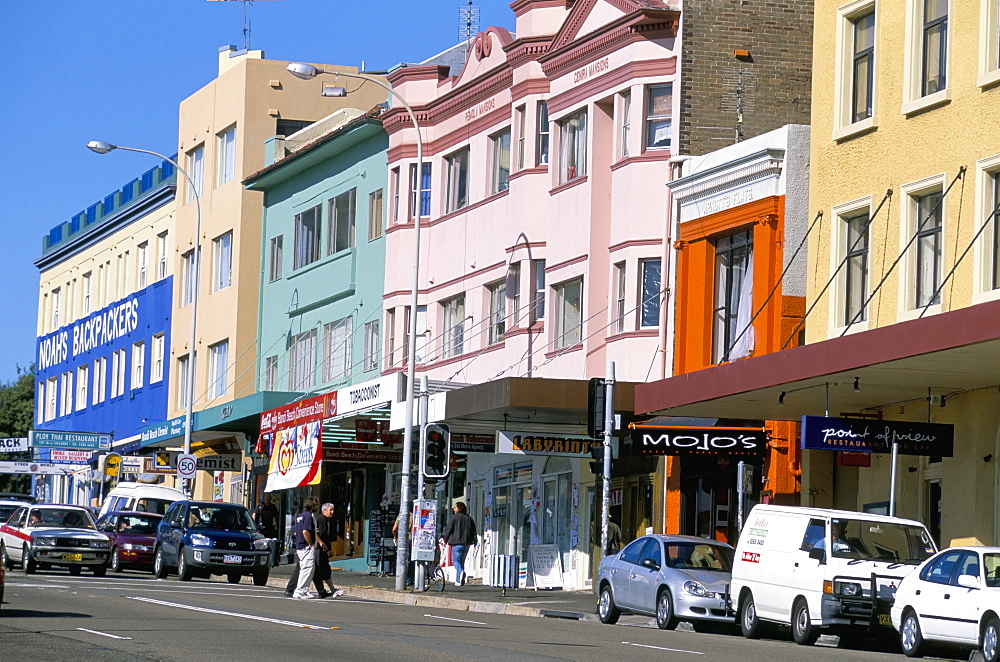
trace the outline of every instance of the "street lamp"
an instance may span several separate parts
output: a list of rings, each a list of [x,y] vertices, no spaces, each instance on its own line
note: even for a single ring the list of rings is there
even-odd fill
[[[175,160],[153,151],[116,145],[101,141],[94,140],[87,143],[89,149],[99,154],[106,154],[113,150],[118,149],[152,155],[172,164],[177,171],[183,174],[194,195],[196,215],[193,261],[191,272],[191,282],[193,286],[189,354],[187,377],[187,407],[184,440],[184,454],[190,454],[193,425],[193,414],[195,387],[194,383],[195,369],[195,354],[199,281],[201,217],[200,206],[200,192],[189,174]],[[189,495],[193,495],[193,478],[190,483],[185,479],[185,490]]]
[[[532,294],[529,303],[527,327],[528,331],[527,338],[527,378],[532,378],[532,342],[533,338],[532,323],[537,303],[534,298],[533,266],[534,262],[532,258],[530,243],[525,233],[520,232],[511,251],[511,256],[508,262],[505,287],[508,293],[512,285],[520,286],[520,277],[515,285],[510,282],[511,267],[516,250],[522,239],[527,250],[529,268],[528,272],[529,290]],[[513,312],[516,321],[517,309]],[[511,299],[516,300],[516,293]]]
[[[316,78],[319,74],[328,73],[371,82],[384,88],[399,101],[408,113],[416,133],[417,155],[417,171],[413,187],[417,193],[414,206],[416,214],[413,241],[413,258],[406,375],[406,393],[404,427],[400,517],[397,532],[397,550],[395,590],[404,591],[408,558],[407,537],[409,529],[410,486],[413,440],[415,359],[419,278],[420,228],[421,215],[420,184],[423,172],[423,147],[420,130],[415,113],[407,101],[388,84],[376,78],[362,74],[339,71],[324,71],[312,65],[303,63],[290,63],[286,68],[292,75],[304,80]],[[324,90],[324,96],[343,97],[348,93],[343,87],[331,87]]]

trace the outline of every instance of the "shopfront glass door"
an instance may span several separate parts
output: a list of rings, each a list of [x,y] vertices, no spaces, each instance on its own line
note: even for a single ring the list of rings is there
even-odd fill
[[[560,553],[563,573],[567,571],[570,561],[571,495],[572,473],[565,473],[554,476],[547,476],[543,478],[542,494],[542,543],[556,545]]]

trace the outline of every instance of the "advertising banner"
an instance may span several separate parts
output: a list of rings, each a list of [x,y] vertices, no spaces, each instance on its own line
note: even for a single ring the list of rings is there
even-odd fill
[[[906,455],[953,457],[954,429],[952,425],[905,421],[876,420],[809,416],[802,416],[801,443],[803,449],[849,451],[869,453],[892,453],[893,442],[898,443],[898,453]]]
[[[337,394],[333,393],[299,401],[264,413],[261,418],[261,433],[272,436],[271,453],[266,491],[271,491],[317,484],[321,479],[322,453],[322,437],[321,430],[322,420],[327,414],[327,406],[332,395],[334,403]]]
[[[709,454],[739,456],[762,456],[766,447],[767,437],[763,428],[735,427],[668,427],[633,425],[627,452],[633,455],[680,455]]]
[[[5,453],[26,452],[30,449],[28,437],[19,437],[17,438],[0,438],[0,452]]]
[[[435,556],[437,525],[436,521],[437,505],[437,500],[428,500],[418,499],[414,501],[411,523],[411,560],[418,561],[433,561]]]

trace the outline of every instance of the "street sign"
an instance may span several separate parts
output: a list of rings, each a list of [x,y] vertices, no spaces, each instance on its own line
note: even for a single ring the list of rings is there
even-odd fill
[[[173,467],[171,453],[169,452],[156,452],[154,459],[154,466],[157,468],[169,468]]]
[[[89,463],[92,453],[88,451],[62,450],[54,449],[50,451],[50,462],[57,464],[75,464],[79,465]]]
[[[28,437],[20,437],[18,438],[0,438],[0,453],[6,453],[25,452],[29,450]]]
[[[111,448],[111,434],[79,432],[38,430],[29,430],[29,442],[32,447],[54,448],[78,450],[106,450]]]
[[[180,454],[177,459],[177,476],[182,479],[192,479],[195,477],[197,469],[197,458],[191,454]]]

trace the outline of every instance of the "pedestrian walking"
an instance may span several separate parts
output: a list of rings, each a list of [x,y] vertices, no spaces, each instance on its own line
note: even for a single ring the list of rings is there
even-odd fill
[[[315,564],[314,583],[320,598],[337,597],[344,594],[345,590],[337,589],[333,583],[329,555],[334,537],[333,517],[335,512],[335,506],[331,503],[324,503],[318,512],[314,513],[314,519],[317,544],[315,554]],[[329,591],[324,589],[324,583],[329,587]]]
[[[318,500],[313,497],[307,497],[304,501],[302,511],[295,521],[295,544],[298,567],[298,580],[293,597],[299,599],[308,599],[312,597],[308,587],[313,578],[315,563],[315,522],[313,516],[318,507]]]
[[[476,544],[478,540],[475,522],[467,513],[466,503],[457,501],[453,506],[453,515],[448,524],[443,537],[448,545],[452,545],[452,564],[455,569],[455,586],[464,585],[465,579],[464,563],[471,546]]]
[[[259,532],[267,538],[277,538],[278,534],[278,524],[279,512],[276,506],[272,502],[272,495],[267,493],[262,497],[258,507],[253,514],[253,518],[258,528]]]

